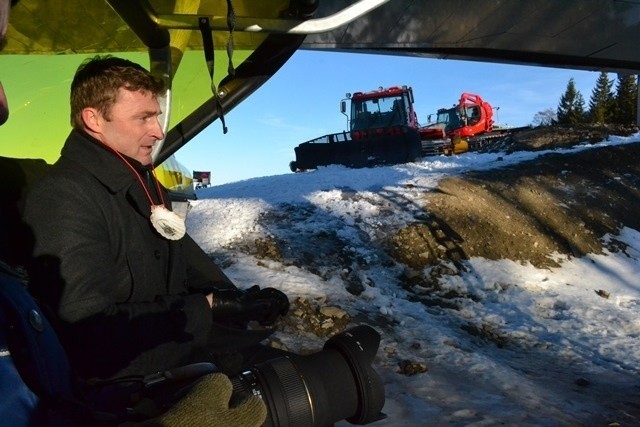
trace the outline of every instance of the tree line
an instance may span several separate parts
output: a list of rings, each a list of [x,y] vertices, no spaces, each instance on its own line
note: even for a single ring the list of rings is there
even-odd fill
[[[535,114],[532,125],[541,126],[556,124],[574,125],[579,124],[606,124],[637,125],[636,121],[637,99],[638,94],[636,77],[632,75],[620,76],[615,80],[610,80],[607,72],[601,72],[592,91],[588,106],[586,107],[584,97],[576,88],[574,78],[570,79],[555,111],[550,108]],[[615,90],[612,89],[615,82]]]

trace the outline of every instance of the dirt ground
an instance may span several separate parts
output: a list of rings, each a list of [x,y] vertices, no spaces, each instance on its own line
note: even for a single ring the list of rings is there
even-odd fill
[[[459,261],[475,257],[490,259],[508,259],[542,268],[556,266],[557,254],[576,256],[603,252],[603,236],[610,232],[614,236],[624,226],[640,230],[640,140],[636,143],[578,151],[571,154],[545,154],[533,160],[506,167],[444,178],[435,190],[424,193],[427,208],[412,221],[396,229],[386,229],[376,241],[363,240],[362,244],[376,251],[379,262],[405,266],[400,282],[416,299],[427,305],[456,309],[459,296],[439,287],[439,279],[445,275],[457,275],[465,270],[465,264]],[[310,207],[306,209],[292,208],[281,214],[264,215],[261,225],[269,230],[271,237],[248,242],[245,250],[261,259],[273,259],[288,265],[297,265],[328,278],[338,270],[348,291],[356,296],[367,286],[358,279],[358,269],[370,268],[346,250],[350,245],[333,232],[312,233],[294,226],[312,219],[318,212]],[[517,151],[535,151],[604,141],[610,135],[629,135],[637,132],[637,128],[630,129],[599,127],[556,127],[523,130],[484,149],[507,154]],[[338,331],[349,321],[346,317],[337,322],[319,311],[325,301],[295,300],[285,329],[314,331],[319,337]],[[607,244],[610,251],[624,251],[626,245],[612,238]],[[308,241],[313,241],[314,253],[308,253]],[[347,192],[343,197],[358,197]]]
[[[434,280],[440,274],[447,274],[447,260],[455,266],[459,260],[476,256],[491,259],[508,259],[530,263],[538,267],[555,266],[554,253],[578,256],[602,251],[602,236],[608,233],[615,234],[623,226],[640,229],[640,144],[640,143],[593,149],[573,154],[549,154],[518,165],[443,179],[436,190],[425,195],[429,207],[422,221],[403,228],[390,241],[390,251],[395,259],[417,270],[432,265]],[[502,152],[566,147],[585,142],[599,142],[611,135],[629,135],[637,129],[615,129],[603,127],[554,127],[521,131],[490,148]],[[609,245],[609,250],[625,250],[624,245],[614,240]]]

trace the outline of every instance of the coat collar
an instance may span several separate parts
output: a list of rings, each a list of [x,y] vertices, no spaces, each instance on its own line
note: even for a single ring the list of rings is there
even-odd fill
[[[151,204],[142,185],[132,170],[114,152],[99,141],[84,132],[73,130],[67,139],[61,153],[62,157],[72,161],[85,169],[113,193],[124,192],[128,194],[127,198],[134,208],[146,217],[150,216]],[[142,176],[143,183],[147,181],[147,174],[151,169],[143,166],[135,160],[126,158],[130,163]],[[158,196],[154,185],[149,185],[148,191],[154,194],[154,202]],[[150,182],[156,182],[153,178]]]
[[[116,155],[99,141],[87,134],[77,130],[73,130],[67,139],[61,153],[62,156],[70,159],[79,164],[86,169],[102,183],[112,191],[117,192],[132,185],[137,179],[132,170]],[[145,169],[140,163],[133,159],[127,158],[128,161],[137,169],[139,173],[144,174]]]

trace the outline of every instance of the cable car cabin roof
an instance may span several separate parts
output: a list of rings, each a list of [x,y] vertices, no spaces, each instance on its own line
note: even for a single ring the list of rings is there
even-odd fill
[[[544,1],[496,0],[453,1],[447,0],[393,0],[350,23],[329,32],[309,35],[301,47],[305,49],[329,49],[349,51],[421,56],[435,58],[472,60],[549,66],[598,71],[607,71],[637,74],[640,70],[640,0],[548,0]],[[321,0],[317,13],[320,17],[340,8],[341,0]]]
[[[2,54],[74,54],[103,52],[146,52],[148,48],[162,48],[168,43],[183,50],[202,49],[202,39],[198,32],[198,17],[208,17],[217,31],[214,35],[217,40],[217,48],[223,48],[226,44],[228,33],[227,15],[229,11],[226,0],[21,0],[12,8],[7,43],[2,50]],[[237,32],[233,33],[235,48],[254,50],[264,39],[267,33],[256,30],[245,31],[248,22],[263,24],[284,15],[296,20],[306,15],[291,8],[309,1],[269,0],[254,1],[248,0],[232,0]]]

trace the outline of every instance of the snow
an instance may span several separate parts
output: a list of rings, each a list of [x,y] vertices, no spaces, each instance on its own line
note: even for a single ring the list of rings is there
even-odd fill
[[[352,316],[371,320],[383,337],[374,364],[385,385],[387,418],[372,425],[387,426],[463,425],[468,426],[511,425],[606,425],[615,421],[625,425],[640,425],[640,232],[624,227],[618,236],[602,236],[603,240],[614,238],[629,245],[624,251],[593,254],[580,258],[555,255],[561,266],[545,270],[507,260],[470,259],[464,263],[466,271],[442,281],[443,287],[475,297],[465,299],[461,310],[431,307],[415,300],[398,283],[399,266],[382,265],[363,242],[374,238],[380,230],[410,221],[425,208],[421,193],[436,186],[443,176],[513,164],[547,153],[547,151],[485,154],[469,153],[454,157],[427,157],[416,163],[368,169],[349,169],[339,166],[323,167],[314,172],[263,177],[199,190],[187,218],[188,231],[208,253],[222,254],[230,260],[224,271],[242,288],[255,284],[279,288],[290,296],[326,297],[329,305],[340,307]],[[318,230],[330,230],[351,245],[345,249],[359,256],[368,267],[358,272],[368,285],[358,297],[348,292],[340,274],[320,276],[306,269],[271,260],[258,260],[236,249],[238,244],[262,236],[274,236],[313,252],[315,242],[304,237]],[[638,141],[639,134],[555,151],[561,153]],[[398,373],[398,361],[409,360],[424,364],[428,371],[409,376]],[[283,215],[285,226],[266,228],[261,218],[267,215]],[[290,337],[288,344],[294,347],[300,337]],[[482,337],[470,325],[483,329]],[[315,343],[320,350],[324,340]]]

